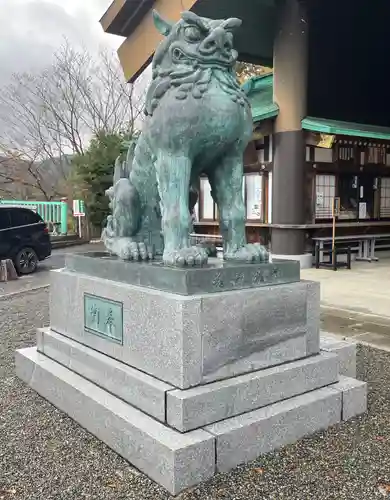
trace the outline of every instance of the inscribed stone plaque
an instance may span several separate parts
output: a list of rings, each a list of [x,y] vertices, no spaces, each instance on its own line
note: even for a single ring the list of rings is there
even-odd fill
[[[123,344],[123,304],[119,302],[85,293],[84,296],[84,327],[87,332],[94,334],[120,344]]]

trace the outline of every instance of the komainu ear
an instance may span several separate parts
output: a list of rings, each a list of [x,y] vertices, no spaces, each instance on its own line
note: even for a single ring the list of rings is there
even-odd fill
[[[242,24],[242,20],[241,20],[237,18],[232,18],[225,20],[222,24],[223,28],[227,31],[234,31],[239,28]]]
[[[207,33],[208,29],[203,22],[201,18],[194,13],[190,11],[185,11],[181,13],[181,15],[182,19],[188,23],[197,26],[202,32]]]
[[[156,28],[162,35],[167,36],[170,34],[173,26],[172,24],[164,20],[159,14],[156,10],[153,10],[153,16],[154,24]]]

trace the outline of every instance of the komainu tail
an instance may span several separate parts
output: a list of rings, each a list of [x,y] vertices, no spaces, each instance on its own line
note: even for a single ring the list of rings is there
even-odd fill
[[[121,155],[117,159],[115,163],[113,185],[115,185],[118,180],[124,178],[129,178],[132,167],[137,139],[139,137],[135,137],[128,141],[124,142],[122,146]],[[127,153],[125,161],[122,161],[123,155],[127,150]]]

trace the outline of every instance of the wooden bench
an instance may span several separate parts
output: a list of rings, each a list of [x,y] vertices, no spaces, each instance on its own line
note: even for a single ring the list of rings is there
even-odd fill
[[[370,262],[375,261],[379,261],[375,254],[376,245],[378,241],[389,240],[390,243],[390,234],[364,234],[362,235],[356,235],[336,236],[335,240],[336,244],[344,243],[352,249],[357,249],[357,253],[356,260],[361,261],[366,261]],[[319,261],[320,263],[324,262],[324,254],[329,252],[325,247],[332,244],[332,237],[328,236],[329,237],[314,237],[313,239],[316,250],[318,247],[319,257]],[[353,243],[357,243],[355,247],[351,247]]]
[[[376,249],[379,248],[390,248],[390,234],[388,233],[381,233],[383,234],[379,234],[367,235],[370,236],[369,243],[369,255],[370,261],[377,261],[379,260],[375,253]]]
[[[341,248],[325,249],[320,250],[320,246],[318,241],[315,246],[315,266],[318,270],[320,267],[331,268],[335,271],[340,268],[344,268],[351,269],[351,247],[349,246]],[[341,254],[347,254],[347,261],[339,261],[337,256]],[[329,261],[325,261],[323,257],[325,254],[329,255]],[[320,260],[320,252],[322,252],[322,260]]]

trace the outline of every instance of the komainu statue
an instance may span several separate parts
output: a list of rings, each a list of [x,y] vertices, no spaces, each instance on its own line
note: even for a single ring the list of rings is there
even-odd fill
[[[154,12],[155,27],[166,37],[154,54],[152,81],[147,93],[145,113],[146,117],[143,129],[137,141],[130,144],[125,161],[117,161],[113,187],[108,190],[112,214],[108,218],[102,237],[107,249],[124,260],[146,260],[162,254],[163,264],[177,266],[205,265],[208,256],[205,247],[190,245],[191,213],[199,191],[199,179],[202,174],[208,176],[214,200],[218,208],[225,260],[255,262],[268,260],[268,252],[259,244],[247,244],[245,232],[245,209],[243,197],[243,153],[252,135],[251,111],[245,95],[237,82],[234,70],[237,54],[233,47],[233,33],[241,24],[240,19],[212,20],[200,17],[191,12],[183,12],[179,22],[172,25]]]

